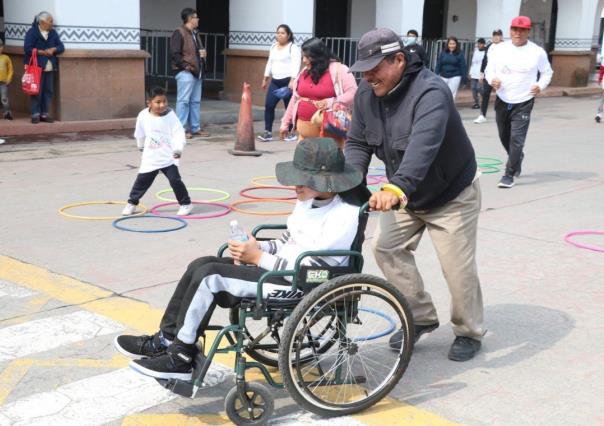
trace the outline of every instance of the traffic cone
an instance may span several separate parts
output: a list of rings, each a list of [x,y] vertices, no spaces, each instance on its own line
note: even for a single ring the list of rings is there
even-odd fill
[[[238,156],[259,156],[263,153],[255,150],[255,143],[253,127],[251,96],[250,84],[244,82],[238,122],[235,146],[233,150],[227,150],[230,154]]]

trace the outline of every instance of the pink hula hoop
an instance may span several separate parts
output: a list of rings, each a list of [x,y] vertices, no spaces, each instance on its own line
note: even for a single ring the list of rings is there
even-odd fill
[[[191,201],[191,204],[200,205],[204,205],[215,206],[224,208],[224,210],[216,213],[212,213],[196,215],[180,216],[176,216],[174,212],[174,214],[166,214],[158,213],[157,210],[162,207],[173,205],[178,205],[178,202],[171,202],[161,203],[154,206],[149,210],[151,214],[162,217],[179,217],[183,219],[207,219],[220,217],[228,214],[232,210],[230,205],[222,203],[214,202]]]
[[[372,175],[367,175],[367,185],[369,186],[373,185],[377,185],[381,183],[388,183],[388,178],[384,175],[376,175],[370,174]]]
[[[600,246],[572,241],[571,237],[582,235],[604,235],[604,231],[600,230],[578,230],[569,232],[565,235],[564,240],[568,243],[576,247],[593,251],[600,252],[604,252],[604,246]]]

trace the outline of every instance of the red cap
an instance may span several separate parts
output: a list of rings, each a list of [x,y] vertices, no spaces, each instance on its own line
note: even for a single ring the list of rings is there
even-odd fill
[[[519,16],[514,18],[513,19],[510,26],[511,27],[522,28],[527,29],[531,29],[531,20],[529,17],[525,16]]]

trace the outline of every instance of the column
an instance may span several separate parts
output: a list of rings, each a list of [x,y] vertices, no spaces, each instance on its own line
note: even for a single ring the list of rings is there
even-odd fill
[[[300,45],[307,39],[313,36],[314,14],[314,0],[257,0],[253,1],[245,0],[230,0],[229,47],[226,51],[227,63],[227,71],[224,83],[224,95],[226,99],[237,101],[241,100],[241,89],[243,81],[252,84],[252,102],[257,105],[264,105],[265,94],[260,87],[270,46],[275,42],[275,32],[278,25],[283,24],[289,25],[295,37],[295,43]]]
[[[592,50],[595,14],[600,13],[598,9],[598,0],[558,0],[558,7],[555,48],[551,53],[554,72],[552,84],[560,86],[582,87],[587,85],[593,64],[594,57]]]
[[[409,29],[416,29],[421,36],[422,32],[423,20],[424,0],[407,1],[397,0],[376,0],[376,27],[384,27],[389,28],[401,35],[405,35]]]
[[[23,71],[23,42],[27,31],[31,28],[35,15],[42,11],[47,11],[53,15],[55,27],[66,49],[59,59],[59,69],[56,76],[52,115],[62,121],[134,117],[144,105],[144,61],[147,56],[146,52],[140,50],[140,19],[139,0],[108,0],[89,2],[74,0],[20,0],[4,2],[6,50],[15,64],[15,82],[19,82]],[[29,111],[29,98],[22,93],[18,84],[12,84],[11,93],[17,110]]]

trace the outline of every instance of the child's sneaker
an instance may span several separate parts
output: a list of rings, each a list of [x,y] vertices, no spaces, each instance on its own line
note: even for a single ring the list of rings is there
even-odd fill
[[[295,132],[289,132],[287,136],[283,139],[286,141],[290,141],[289,142],[293,141],[297,141],[298,139],[298,137]]]
[[[147,335],[136,336],[132,335],[119,335],[114,340],[114,347],[121,353],[126,356],[135,358],[156,356],[166,351],[167,347],[162,342],[159,332],[151,336]]]
[[[13,118],[12,113],[9,111],[4,114],[4,119],[9,120],[11,120],[12,122]]]
[[[192,211],[193,209],[193,205],[191,204],[187,204],[189,205],[181,205],[177,213],[178,216],[185,216],[189,215]]]
[[[136,210],[136,205],[134,205],[130,203],[128,203],[124,208],[122,211],[122,215],[124,216],[128,216],[134,214]]]
[[[598,113],[597,115],[596,113],[595,120],[597,123],[601,123],[602,117],[602,113]]]
[[[163,354],[157,356],[130,361],[130,367],[138,372],[148,376],[164,379],[168,379],[172,378],[184,380],[191,380],[193,361],[198,348],[193,344],[186,344],[175,338],[174,341]]]
[[[268,131],[265,131],[265,132],[257,137],[257,139],[263,142],[268,142],[273,140],[272,133]]]

